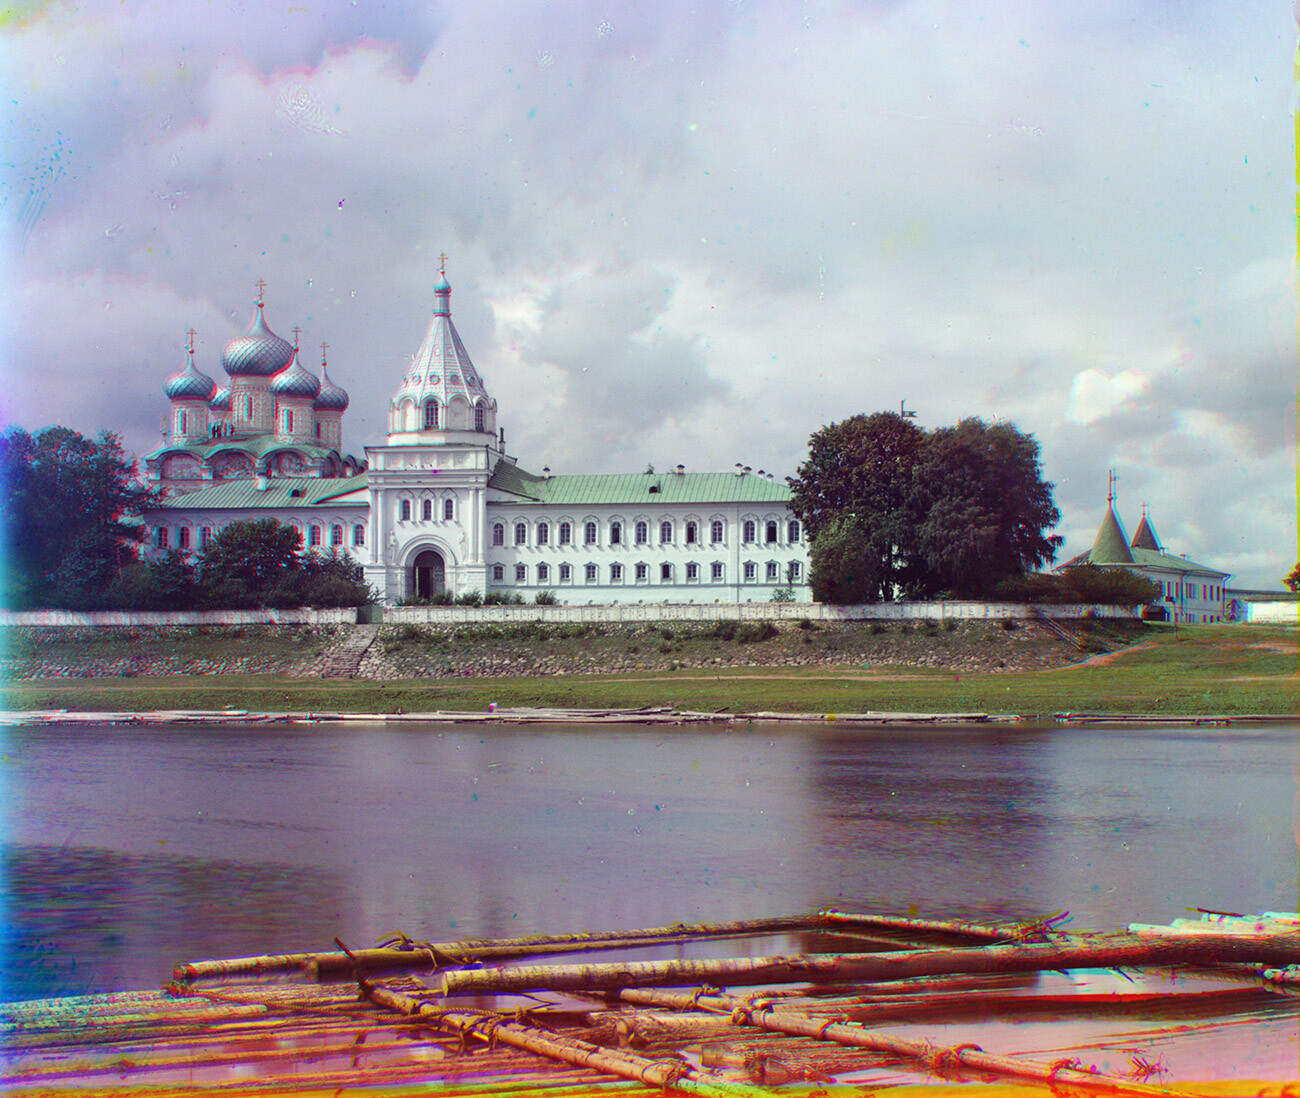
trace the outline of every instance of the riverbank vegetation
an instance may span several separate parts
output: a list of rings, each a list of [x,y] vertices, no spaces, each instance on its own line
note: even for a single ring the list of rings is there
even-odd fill
[[[748,642],[750,665],[671,666],[581,674],[543,673],[470,677],[406,677],[388,680],[325,679],[277,674],[142,675],[75,679],[11,681],[5,691],[5,708],[121,711],[234,708],[258,711],[389,713],[435,711],[483,712],[488,706],[605,707],[673,706],[698,711],[843,713],[873,711],[936,713],[975,712],[1015,714],[1032,719],[1063,712],[1205,716],[1300,713],[1295,628],[1216,625],[1179,628],[1150,627],[1118,650],[1090,657],[1076,652],[1074,663],[1061,658],[1045,669],[960,671],[945,664],[847,661],[794,665],[764,662],[763,647],[773,641]],[[946,638],[941,627],[933,637],[911,634],[933,656]],[[560,642],[590,645],[595,638],[573,636]]]

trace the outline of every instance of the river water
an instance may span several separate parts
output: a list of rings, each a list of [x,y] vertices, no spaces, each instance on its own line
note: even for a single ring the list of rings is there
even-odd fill
[[[643,726],[321,725],[282,726],[25,728],[4,730],[0,774],[4,874],[0,886],[5,955],[0,999],[160,986],[183,959],[329,949],[335,936],[361,946],[397,929],[428,940],[617,928],[795,913],[832,905],[848,910],[987,918],[1032,918],[1066,909],[1078,929],[1110,929],[1127,922],[1169,922],[1195,908],[1250,912],[1296,909],[1300,729],[1296,725],[1216,728],[1032,729],[1009,727],[859,729],[833,725]]]

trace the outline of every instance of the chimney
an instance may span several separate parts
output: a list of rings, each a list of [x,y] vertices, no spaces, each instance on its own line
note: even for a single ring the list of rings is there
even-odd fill
[[[743,475],[744,469],[741,463],[737,462],[735,466],[736,473],[735,473],[738,477]]]
[[[676,473],[680,476],[684,475],[685,469],[684,465],[679,463],[676,467]]]
[[[255,489],[258,491],[266,491],[269,485],[269,477],[264,473],[256,475],[255,480]]]
[[[550,479],[551,475],[551,471],[549,466],[544,466],[542,471],[542,475],[544,479]]]

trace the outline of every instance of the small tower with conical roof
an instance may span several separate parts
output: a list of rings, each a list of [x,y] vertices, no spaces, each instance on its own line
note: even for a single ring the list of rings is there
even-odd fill
[[[1088,563],[1097,566],[1105,565],[1134,564],[1134,559],[1129,548],[1128,540],[1121,523],[1114,510],[1115,490],[1115,475],[1112,470],[1109,475],[1107,505],[1107,510],[1088,556]]]
[[[222,366],[231,379],[231,422],[236,432],[269,433],[275,426],[274,397],[270,391],[271,379],[289,365],[294,353],[294,346],[266,327],[263,315],[265,281],[259,279],[254,316],[246,332],[230,340],[222,351]]]
[[[209,401],[217,387],[213,379],[196,368],[194,361],[194,339],[196,332],[192,328],[187,331],[188,348],[185,368],[167,377],[163,389],[171,404],[168,438],[171,443],[178,443],[206,439],[209,433]]]
[[[1158,552],[1162,552],[1159,541],[1144,504],[1140,524],[1136,531],[1130,544],[1132,548],[1143,549]]]
[[[496,402],[489,396],[451,319],[450,302],[451,288],[445,273],[446,254],[440,256],[440,280],[433,286],[435,298],[433,314],[424,341],[411,360],[390,406],[389,445],[471,442],[479,446],[496,438]]]

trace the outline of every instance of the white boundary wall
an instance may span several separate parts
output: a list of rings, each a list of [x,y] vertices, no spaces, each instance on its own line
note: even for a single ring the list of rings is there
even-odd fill
[[[103,611],[81,612],[52,610],[16,612],[0,610],[0,626],[80,627],[217,625],[222,626],[278,624],[355,624],[356,608],[345,608],[313,609],[306,608],[214,611]]]
[[[1296,624],[1300,617],[1300,601],[1279,599],[1266,601],[1239,601],[1242,615],[1236,620],[1260,624]]]
[[[572,606],[563,605],[433,606],[382,607],[383,623],[456,624],[523,622],[628,622],[673,621],[690,622],[784,620],[808,619],[813,621],[959,619],[970,620],[1030,619],[1041,613],[1060,620],[1081,618],[1136,619],[1141,608],[1087,604],[1049,605],[947,601],[943,602],[902,602],[847,606],[801,603],[628,604]],[[310,608],[214,611],[0,611],[0,626],[78,627],[297,624],[326,625],[356,623],[356,608],[314,609]]]

